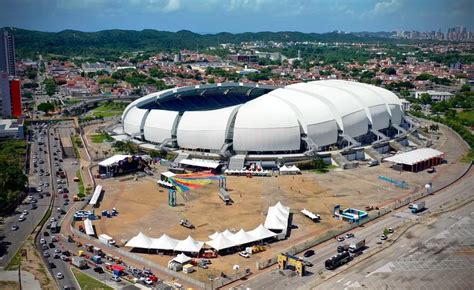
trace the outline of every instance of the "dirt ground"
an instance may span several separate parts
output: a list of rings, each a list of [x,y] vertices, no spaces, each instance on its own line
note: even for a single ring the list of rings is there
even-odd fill
[[[157,165],[154,169],[155,177],[129,178],[115,178],[97,181],[105,190],[104,198],[96,213],[116,207],[120,214],[112,218],[104,218],[94,223],[97,234],[106,233],[122,244],[140,232],[156,238],[164,233],[176,239],[184,239],[189,235],[200,241],[209,241],[208,235],[227,229],[231,231],[250,230],[265,222],[267,208],[279,201],[285,206],[289,206],[293,215],[293,224],[298,226],[287,240],[272,243],[266,251],[245,259],[235,254],[215,258],[209,270],[200,269],[194,275],[205,281],[209,273],[231,272],[233,265],[238,264],[243,268],[254,269],[256,261],[269,257],[295,244],[345,224],[332,218],[332,210],[336,204],[340,204],[342,208],[351,207],[362,209],[369,205],[380,207],[415,192],[424,190],[424,186],[428,181],[441,182],[458,174],[462,167],[458,162],[465,152],[465,148],[451,132],[442,129],[439,138],[435,138],[433,147],[446,153],[447,164],[439,165],[436,173],[430,174],[425,171],[418,173],[393,171],[386,162],[372,168],[363,165],[359,168],[351,170],[336,169],[324,174],[306,173],[296,176],[254,177],[254,178],[227,176],[227,186],[234,204],[226,207],[218,196],[218,186],[216,182],[178,196],[178,206],[172,207],[167,205],[168,191],[158,186],[155,181],[166,168]],[[321,215],[322,223],[314,223],[299,212],[304,208]],[[378,178],[381,175],[408,183],[409,189],[402,189]],[[168,256],[140,254],[165,266],[172,257]],[[180,226],[178,222],[182,217],[190,220],[197,228],[192,230]]]

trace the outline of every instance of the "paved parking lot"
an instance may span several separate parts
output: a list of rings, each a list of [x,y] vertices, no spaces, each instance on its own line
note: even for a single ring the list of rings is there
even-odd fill
[[[361,288],[366,289],[471,289],[474,284],[474,255],[472,255],[474,248],[474,203],[471,203],[452,213],[443,214],[433,222],[416,226],[411,229],[398,241],[394,245],[383,252],[357,265],[346,272],[320,285],[315,289],[357,289]]]

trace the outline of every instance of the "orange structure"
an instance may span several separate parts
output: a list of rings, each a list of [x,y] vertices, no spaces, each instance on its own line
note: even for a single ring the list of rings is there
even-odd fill
[[[21,85],[20,80],[16,79],[14,79],[10,81],[10,86],[11,106],[12,110],[11,110],[13,118],[14,117],[20,117],[22,114],[22,106],[21,89]]]

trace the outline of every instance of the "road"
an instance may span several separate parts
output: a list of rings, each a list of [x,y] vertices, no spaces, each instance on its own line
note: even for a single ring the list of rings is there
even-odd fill
[[[294,289],[300,287],[306,287],[310,283],[315,285],[322,282],[329,271],[324,268],[324,261],[337,253],[336,249],[339,243],[335,240],[313,248],[317,254],[307,259],[315,266],[307,267],[308,274],[303,277],[298,277],[290,270],[280,271],[277,269],[255,276],[239,286],[240,289]],[[367,246],[362,255],[366,255],[381,245],[377,244],[380,240],[380,236],[383,232],[384,228],[389,227],[396,228],[402,226],[405,222],[418,218],[405,207],[372,222],[364,226],[353,232],[356,238],[361,238],[366,239]],[[420,215],[428,214],[429,209],[436,210],[442,205],[444,205],[451,200],[460,200],[472,197],[472,188],[474,188],[473,170],[472,167],[468,174],[460,181],[443,191],[425,198],[427,211],[420,213]]]
[[[63,209],[66,213],[69,209],[72,203],[65,203],[65,199],[62,194],[58,194],[60,187],[69,189],[68,197],[72,200],[72,196],[78,193],[78,187],[73,179],[78,168],[78,164],[73,164],[76,160],[71,158],[60,161],[63,157],[60,141],[60,130],[62,134],[65,127],[64,134],[69,135],[73,130],[73,125],[72,121],[63,121],[50,127],[48,134],[48,144],[49,148],[48,153],[49,161],[51,165],[51,177],[52,195],[54,198],[51,217],[54,217],[60,225],[63,215],[58,213],[58,208]],[[36,241],[37,248],[42,255],[45,262],[60,288],[62,289],[66,286],[76,289],[80,289],[75,280],[69,266],[69,263],[57,258],[54,258],[55,250],[62,250],[60,245],[52,240],[53,233],[45,228],[48,223],[41,229],[41,233]],[[62,168],[65,172],[67,178],[62,179],[55,175],[58,168]],[[54,248],[48,246],[46,251],[40,243],[41,238],[45,240],[47,245],[53,242]],[[59,273],[63,274],[64,278],[60,279],[56,276]],[[53,263],[55,267],[51,268],[49,263]],[[57,184],[59,180],[62,184]],[[44,235],[46,231],[49,235]],[[44,257],[46,252],[48,257]],[[62,255],[62,253],[57,254]]]
[[[36,199],[37,209],[32,209],[30,204],[21,204],[17,209],[15,214],[5,220],[5,223],[0,228],[4,236],[0,248],[0,267],[5,267],[37,225],[46,212],[49,204],[52,197],[47,195],[46,192],[51,193],[51,176],[46,176],[50,169],[50,161],[47,154],[43,150],[47,145],[40,146],[37,141],[32,140],[30,144],[31,151],[30,166],[30,172],[28,175],[28,179],[30,190],[30,195]],[[24,210],[28,211],[24,221],[20,222],[19,219],[20,215]],[[31,130],[34,135],[39,136],[39,130]],[[40,183],[48,182],[48,186],[39,186]],[[18,230],[12,230],[13,225],[19,226]],[[36,157],[37,162],[35,167],[34,157]],[[36,191],[41,187],[41,192]],[[40,173],[41,169],[45,172]],[[39,149],[41,146],[41,152]]]
[[[391,246],[375,256],[367,259],[349,269],[342,274],[334,277],[317,286],[315,289],[395,289],[471,289],[474,284],[474,257],[472,253],[472,246],[474,242],[474,201],[454,211],[447,212],[411,228]]]

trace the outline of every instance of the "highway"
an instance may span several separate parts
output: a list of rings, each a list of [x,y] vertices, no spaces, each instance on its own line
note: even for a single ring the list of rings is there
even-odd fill
[[[35,198],[37,207],[36,209],[32,209],[32,205],[25,202],[18,206],[15,214],[5,219],[4,224],[0,226],[3,238],[0,248],[0,267],[5,267],[37,225],[46,212],[52,196],[46,194],[51,192],[51,176],[46,176],[50,171],[50,161],[47,154],[43,150],[48,145],[39,146],[37,141],[32,141],[30,145],[31,150],[30,167],[30,172],[28,175],[28,180],[30,191],[30,195]],[[19,218],[24,209],[29,212],[25,216],[25,220],[20,222]],[[40,181],[42,184],[45,182],[49,183],[48,186],[41,185],[41,192],[37,192]],[[39,130],[32,130],[32,134],[39,135]],[[12,229],[13,225],[18,226],[17,230]],[[34,157],[36,157],[36,168],[34,165]],[[43,169],[43,173],[39,172]],[[40,152],[39,147],[42,147]]]
[[[69,158],[63,158],[63,153],[60,149],[60,136],[59,131],[64,127],[72,131],[74,127],[72,121],[64,121],[50,127],[48,134],[48,145],[49,161],[51,165],[51,175],[52,195],[54,198],[51,217],[55,217],[59,224],[62,220],[63,215],[59,214],[57,209],[60,208],[67,212],[71,206],[72,200],[72,196],[77,193],[77,186],[73,180],[78,165],[71,164],[77,160]],[[66,286],[72,289],[80,289],[75,280],[69,266],[69,263],[58,258],[54,258],[55,250],[62,250],[60,245],[52,240],[53,233],[45,228],[50,222],[48,221],[41,230],[41,234],[37,237],[36,244],[37,248],[49,270],[62,290]],[[62,194],[58,194],[59,186],[70,189],[68,196],[71,200],[71,203],[66,204]],[[63,179],[56,176],[56,172],[58,168],[62,168],[66,173],[67,178]],[[44,250],[42,245],[39,240],[43,238],[48,246],[52,242],[55,247]],[[65,277],[60,279],[56,276],[59,272]],[[65,181],[66,184],[58,184],[58,180]],[[53,263],[55,267],[51,268],[49,263]],[[47,252],[47,257],[44,256],[44,252]],[[48,232],[47,236],[43,233]],[[59,161],[61,158],[63,161]],[[62,255],[62,253],[57,254]]]
[[[307,268],[308,273],[303,277],[298,277],[290,270],[279,271],[274,265],[274,270],[252,277],[247,281],[238,286],[242,289],[293,289],[301,287],[306,288],[310,282],[313,286],[321,283],[330,272],[324,268],[324,261],[337,253],[338,242],[335,240],[313,248],[317,254],[307,259],[314,265]],[[404,207],[353,231],[355,238],[366,239],[367,248],[363,252],[362,256],[381,246],[377,242],[381,242],[380,237],[383,232],[384,228],[392,227],[396,229],[404,224],[404,222],[416,219],[417,215],[411,213],[407,207]],[[474,188],[474,180],[472,176],[474,170],[471,168],[468,174],[461,180],[444,190],[435,194],[425,198],[427,210],[418,214],[421,215],[429,214],[429,210],[438,210],[440,206],[445,205],[450,201],[467,199],[472,197],[472,188]],[[350,242],[350,239],[345,241]]]

